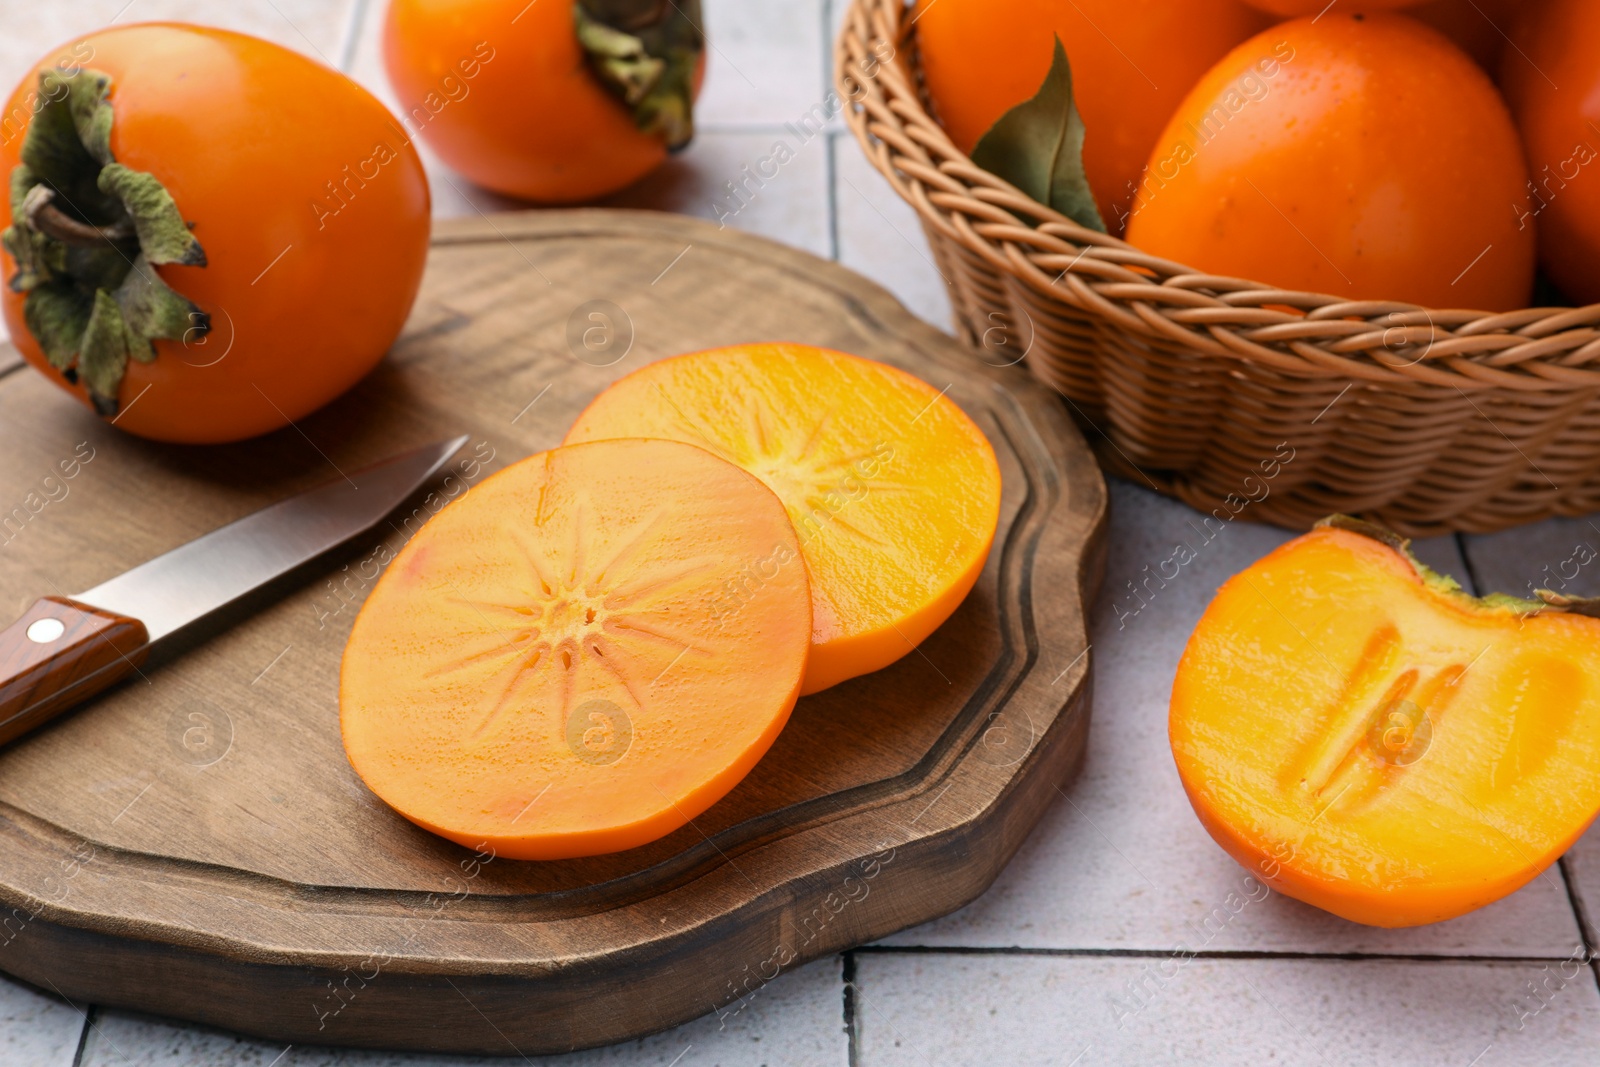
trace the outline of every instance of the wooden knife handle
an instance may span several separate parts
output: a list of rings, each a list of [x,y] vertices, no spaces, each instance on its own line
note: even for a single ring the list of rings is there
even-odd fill
[[[145,656],[148,634],[142,622],[60,597],[38,599],[23,616],[0,633],[0,744],[8,743],[133,672]]]

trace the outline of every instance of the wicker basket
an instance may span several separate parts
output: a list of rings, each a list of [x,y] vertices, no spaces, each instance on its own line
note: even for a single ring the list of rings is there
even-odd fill
[[[972,164],[930,115],[916,74],[914,28],[902,0],[853,0],[836,47],[836,80],[847,120],[872,162],[918,212],[955,306],[957,330],[988,361],[1009,361],[1023,351],[1034,374],[1063,394],[1109,470],[1176,496],[1202,511],[1304,528],[1333,511],[1365,515],[1412,536],[1491,531],[1547,517],[1600,511],[1600,307],[1530,309],[1501,314],[1423,309],[1411,304],[1349,301],[1196,272],[1079,226]]]

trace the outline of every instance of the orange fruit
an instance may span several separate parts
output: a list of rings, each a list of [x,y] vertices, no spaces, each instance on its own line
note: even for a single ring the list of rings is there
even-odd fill
[[[1445,920],[1491,903],[1528,883],[1572,846],[1600,809],[1600,619],[1465,595],[1451,579],[1420,570],[1402,549],[1351,529],[1323,526],[1285,545],[1223,585],[1202,617],[1183,654],[1172,689],[1169,733],[1179,777],[1201,822],[1223,848],[1274,889],[1356,922],[1395,928]]]
[[[392,561],[360,611],[344,655],[340,685],[341,725],[346,752],[355,770],[378,796],[412,822],[463,845],[516,859],[559,859],[621,850],[646,843],[682,826],[728,792],[770,748],[797,699],[810,637],[810,596],[795,534],[781,503],[757,479],[703,450],[675,442],[620,440],[562,448],[530,457],[489,478],[433,518]],[[771,564],[759,585],[746,589],[736,625],[724,624],[708,606],[725,585],[762,561]]]
[[[837,352],[793,344],[759,344],[720,349],[662,360],[624,377],[607,389],[578,417],[566,443],[630,436],[667,438],[699,445],[755,474],[783,500],[798,535],[812,590],[812,647],[802,692],[809,694],[888,665],[909,653],[958,607],[977,579],[989,554],[999,513],[1000,475],[995,455],[983,433],[943,392],[893,367]],[[716,611],[736,620],[744,595],[742,582],[761,580],[759,568],[717,600]]]
[[[1137,179],[1165,122],[1186,93],[1218,58],[1264,25],[1264,17],[1235,0],[923,0],[915,24],[921,68],[939,120],[960,150],[970,153],[980,138],[1007,110],[1036,95],[1052,63],[1054,37],[1059,36],[1071,61],[1077,106],[1085,124],[1084,166],[1102,215],[1111,232],[1119,232]]]
[[[667,159],[668,147],[662,134],[643,130],[622,100],[610,92],[590,68],[577,33],[574,3],[561,0],[390,0],[384,20],[383,49],[386,69],[406,122],[452,168],[479,185],[508,196],[549,203],[574,203],[598,198],[637,182]]]
[[[1520,142],[1504,102],[1483,71],[1444,37],[1404,15],[1329,15],[1277,25],[1231,52],[1195,88],[1173,117],[1150,159],[1126,238],[1149,253],[1208,272],[1357,300],[1400,300],[1433,307],[1503,310],[1526,305],[1533,281],[1533,228],[1519,225],[1510,205],[1520,201],[1528,178]]]
[[[1581,0],[1551,0],[1521,25],[1514,38],[1518,47],[1506,49],[1501,79],[1523,135],[1532,177],[1531,185],[1514,201],[1518,224],[1538,233],[1541,262],[1552,281],[1571,299],[1583,304],[1600,302],[1600,128],[1600,6]]]
[[[1501,56],[1520,9],[1537,6],[1527,0],[1431,0],[1405,10],[1407,14],[1432,27],[1448,37],[1492,75],[1498,72]]]
[[[168,327],[153,346],[133,343],[117,378],[95,390],[83,344],[63,349],[35,332],[28,309],[34,296],[61,283],[72,287],[88,309],[95,293],[119,292],[94,257],[112,249],[130,279],[148,277],[136,264],[145,240],[76,241],[61,277],[24,292],[12,254],[4,256],[3,317],[19,353],[53,382],[133,435],[187,444],[230,442],[277,430],[307,415],[350,388],[382,359],[407,319],[420,284],[429,246],[430,196],[422,161],[383,105],[355,81],[296,51],[247,35],[177,22],[112,27],[75,39],[37,62],[7,100],[0,135],[0,173],[16,181],[32,122],[57,122],[56,107],[67,107],[64,83],[44,93],[39,75],[108,76],[111,161],[154,176],[166,190],[204,255],[199,263],[151,258],[153,274],[197,308]],[[71,190],[71,208],[96,225],[126,221],[120,208],[85,198],[103,171],[34,176]],[[73,171],[94,160],[82,147],[57,162]],[[0,229],[16,224],[9,202],[0,205]],[[28,186],[13,186],[19,202]]]
[[[1335,6],[1332,0],[1243,0],[1248,4],[1264,12],[1286,18],[1305,16],[1317,16]],[[1345,0],[1337,5],[1338,13],[1343,14],[1389,11],[1417,6],[1420,0]]]

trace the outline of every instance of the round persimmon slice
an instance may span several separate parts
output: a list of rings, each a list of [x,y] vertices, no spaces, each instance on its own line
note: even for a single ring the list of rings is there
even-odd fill
[[[658,361],[615,382],[582,413],[566,438],[569,443],[630,436],[667,438],[705,447],[756,475],[782,499],[797,530],[812,589],[812,649],[803,691],[807,694],[884,667],[910,652],[952,614],[972,588],[988,557],[998,520],[1001,480],[994,451],[981,431],[943,392],[896,368],[839,352],[795,344],[754,344],[706,351]],[[738,613],[737,594],[722,599],[722,610]]]
[[[359,613],[343,658],[340,694],[343,741],[353,768],[376,794],[408,820],[458,843],[516,859],[559,859],[617,851],[648,843],[680,827],[727,793],[760,760],[784,725],[799,694],[810,636],[810,595],[795,533],[779,500],[753,476],[697,447],[669,441],[615,440],[560,448],[521,461],[489,478],[433,518],[392,561]],[[719,600],[737,582],[741,602],[736,619],[720,609]]]

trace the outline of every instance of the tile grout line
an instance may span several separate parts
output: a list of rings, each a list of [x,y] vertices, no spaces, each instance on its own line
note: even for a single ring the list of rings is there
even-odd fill
[[[827,132],[824,136],[825,164],[825,202],[828,226],[827,230],[830,260],[840,263],[841,251],[838,210],[838,193],[837,134]]]
[[[841,954],[843,959],[842,976],[844,1026],[847,1039],[847,1067],[859,1067],[859,1023],[855,1009],[855,993],[857,978],[855,950],[848,950]]]
[[[348,11],[337,49],[338,64],[337,69],[349,76],[353,68],[362,33],[364,29],[369,6],[368,0],[351,0],[351,6]]]
[[[88,1005],[84,1014],[84,1018],[77,1045],[72,1062],[72,1067],[82,1067],[88,1038],[93,1023],[93,1019],[99,1009],[94,1005]]]
[[[841,254],[839,230],[837,182],[837,140],[834,132],[824,128],[822,132],[825,161],[825,209],[827,213],[827,236],[830,261],[839,262]],[[825,0],[822,4],[821,64],[822,82],[820,99],[826,101],[832,91],[833,69],[831,44],[836,0]]]
[[[1595,928],[1591,925],[1587,911],[1577,893],[1574,879],[1566,855],[1558,859],[1557,863],[1568,898],[1575,915],[1582,947],[1596,982],[1597,989],[1600,989],[1600,953],[1597,953],[1596,934]]]
[[[1585,907],[1576,890],[1576,885],[1569,866],[1568,856],[1564,855],[1557,860],[1570,905],[1574,912],[1582,945],[1593,962],[1596,957],[1597,950],[1600,950],[1600,934],[1593,925]]]
[[[18,356],[17,361],[8,366],[0,367],[0,380],[22,369],[28,365],[18,352]]]
[[[1473,594],[1479,596],[1483,595],[1483,589],[1464,534],[1458,531],[1452,535],[1467,573],[1465,577],[1472,590]]]
[[[1568,861],[1567,855],[1562,855],[1556,862],[1571,913],[1578,931],[1580,943],[1598,988],[1600,988],[1600,957],[1597,953],[1597,933],[1578,894]],[[1474,595],[1484,596],[1484,587],[1474,563],[1466,535],[1458,531],[1453,536],[1467,573],[1465,577]]]
[[[696,125],[696,133],[732,135],[750,135],[759,134],[782,135],[790,132],[789,127],[783,123],[775,122],[758,122],[744,123],[714,120]]]
[[[1184,953],[1187,958],[1227,961],[1305,960],[1335,962],[1407,962],[1441,964],[1459,963],[1524,965],[1560,963],[1570,956],[1505,956],[1470,954],[1293,951],[1289,950],[1202,950]],[[851,951],[855,954],[884,955],[922,955],[1030,957],[1077,959],[1164,959],[1174,956],[1178,949],[1039,948],[985,946],[906,946],[874,944],[861,946]]]

